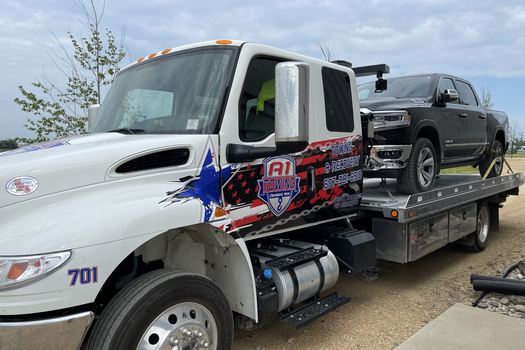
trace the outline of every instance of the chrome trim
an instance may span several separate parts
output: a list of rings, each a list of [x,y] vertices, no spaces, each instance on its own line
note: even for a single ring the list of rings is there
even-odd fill
[[[374,145],[371,150],[369,162],[365,168],[366,171],[376,171],[384,169],[402,169],[406,167],[408,159],[411,153],[412,145]],[[377,153],[383,151],[400,151],[402,152],[400,157],[396,159],[385,159],[378,157]]]
[[[18,350],[22,349],[27,350],[57,349],[64,350],[78,350],[94,318],[94,313],[89,311],[82,313],[66,316],[41,320],[20,322],[0,322],[0,349],[5,350]]]
[[[474,146],[488,146],[488,143],[445,143],[445,148],[463,147]]]

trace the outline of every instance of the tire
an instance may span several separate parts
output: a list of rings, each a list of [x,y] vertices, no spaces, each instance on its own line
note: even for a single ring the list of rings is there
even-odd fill
[[[139,350],[152,348],[150,344],[154,344],[159,348],[184,348],[225,350],[232,348],[233,334],[233,316],[228,301],[218,286],[205,277],[162,269],[145,274],[128,285],[113,298],[103,311],[93,328],[87,344],[87,350]]]
[[[490,228],[490,210],[487,202],[485,201],[478,204],[476,224],[476,231],[465,238],[465,243],[462,244],[467,250],[475,252],[480,252],[486,249],[487,241]]]
[[[403,170],[401,175],[398,179],[398,186],[401,192],[408,194],[413,194],[428,191],[433,187],[438,171],[438,166],[436,153],[433,145],[429,139],[423,138],[418,138],[414,144],[406,166]]]
[[[504,148],[500,140],[495,140],[493,144],[492,148],[488,157],[480,162],[479,168],[480,174],[483,177],[487,171],[491,164],[494,159],[496,159],[496,163],[490,171],[487,177],[489,178],[501,176],[503,168],[504,152]]]

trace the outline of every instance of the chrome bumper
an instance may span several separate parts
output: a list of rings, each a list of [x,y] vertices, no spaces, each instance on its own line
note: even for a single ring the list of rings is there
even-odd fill
[[[376,171],[388,169],[400,169],[405,168],[412,149],[412,145],[374,145],[371,150],[369,162],[365,169],[368,171]]]
[[[45,349],[78,350],[94,318],[94,312],[84,312],[79,314],[35,321],[15,322],[0,322],[0,349],[5,350],[41,350]]]

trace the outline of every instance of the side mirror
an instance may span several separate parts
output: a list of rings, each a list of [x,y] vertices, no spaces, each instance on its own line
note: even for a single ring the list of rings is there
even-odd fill
[[[382,92],[386,90],[387,90],[387,81],[386,79],[378,78],[375,83],[375,92],[378,93]]]
[[[275,139],[277,150],[283,153],[293,153],[302,151],[308,144],[309,92],[309,64],[301,62],[284,62],[278,64],[275,69]]]
[[[459,96],[456,89],[445,89],[443,93],[441,93],[440,100],[442,102],[458,102],[459,100]]]
[[[100,107],[100,105],[99,104],[95,104],[88,107],[88,132],[92,132],[92,128],[94,127],[96,119],[97,114]]]

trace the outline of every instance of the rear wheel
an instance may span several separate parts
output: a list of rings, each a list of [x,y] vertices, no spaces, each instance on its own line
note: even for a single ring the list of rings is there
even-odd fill
[[[438,169],[437,156],[433,145],[430,140],[423,138],[419,138],[414,144],[406,166],[403,170],[401,175],[398,179],[398,184],[401,191],[408,194],[418,193],[428,191],[433,187]]]
[[[233,331],[232,311],[221,289],[210,280],[202,276],[185,274],[168,270],[157,270],[140,277],[115,296],[105,309],[95,324],[87,346],[87,350],[139,350],[162,349],[230,349],[232,345]]]
[[[485,201],[478,204],[476,231],[465,238],[465,241],[462,245],[467,249],[471,251],[477,252],[481,252],[486,248],[487,242],[490,226],[490,214],[489,207],[486,201]]]
[[[481,161],[479,168],[481,176],[483,177],[491,165],[493,161],[495,161],[494,165],[488,174],[488,178],[496,177],[502,174],[504,158],[504,149],[502,144],[500,140],[495,140],[492,148],[489,155],[486,160]]]

